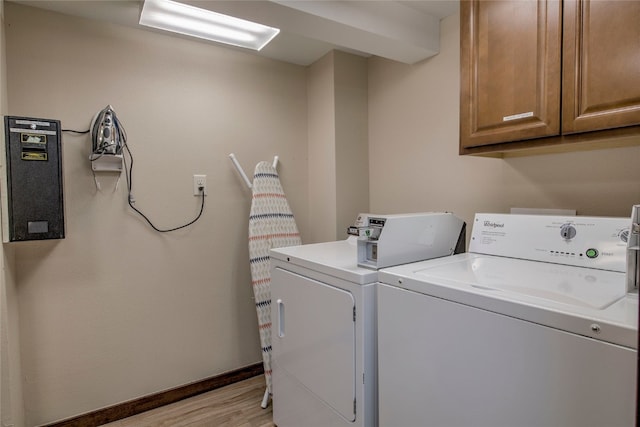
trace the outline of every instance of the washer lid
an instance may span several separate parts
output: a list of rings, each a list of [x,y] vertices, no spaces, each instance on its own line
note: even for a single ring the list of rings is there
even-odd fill
[[[570,305],[600,310],[605,308],[625,295],[626,291],[619,272],[600,271],[587,268],[577,267],[483,255],[465,259],[453,263],[423,268],[415,271],[416,277],[422,277],[426,280],[447,280],[460,282],[481,290],[503,292],[511,294],[519,294],[534,298]]]
[[[624,273],[478,254],[467,253],[383,269],[378,272],[378,280],[384,284],[482,309],[632,348],[638,348],[638,296],[626,294]]]

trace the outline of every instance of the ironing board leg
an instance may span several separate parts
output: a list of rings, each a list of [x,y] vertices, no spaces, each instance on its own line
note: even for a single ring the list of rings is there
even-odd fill
[[[261,407],[264,409],[266,409],[268,405],[270,395],[268,389],[266,389],[262,400]]]

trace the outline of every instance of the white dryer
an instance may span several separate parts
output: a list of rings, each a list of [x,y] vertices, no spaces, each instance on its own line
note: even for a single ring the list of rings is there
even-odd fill
[[[450,212],[388,215],[360,215],[353,230],[360,238],[351,237],[344,241],[304,245],[271,250],[271,262],[273,419],[277,427],[377,427],[376,316],[376,285],[379,267],[454,254],[465,242],[465,223]]]
[[[275,424],[281,427],[294,426],[307,427],[372,426],[376,425],[375,293],[377,271],[357,266],[356,238],[351,236],[348,240],[274,249],[271,252],[272,340],[273,416]]]
[[[625,262],[629,220],[625,218],[600,218],[478,214],[474,221],[469,253],[379,270],[378,311],[379,422],[381,426],[408,427],[422,426],[453,427],[574,427],[631,426],[635,424],[638,305],[638,294],[627,294],[625,283]]]

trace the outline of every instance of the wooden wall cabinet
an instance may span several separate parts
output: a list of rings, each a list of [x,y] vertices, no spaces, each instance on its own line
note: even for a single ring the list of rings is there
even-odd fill
[[[461,63],[460,154],[502,155],[556,151],[586,147],[595,141],[605,141],[589,148],[608,146],[606,141],[621,139],[623,144],[640,142],[640,1],[541,0],[513,1],[461,0]]]

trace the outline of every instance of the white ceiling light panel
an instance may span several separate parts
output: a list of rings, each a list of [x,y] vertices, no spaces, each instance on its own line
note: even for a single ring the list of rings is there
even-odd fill
[[[251,49],[259,51],[279,33],[279,29],[199,8],[170,0],[145,0],[140,16],[139,23],[146,26],[222,43]]]

